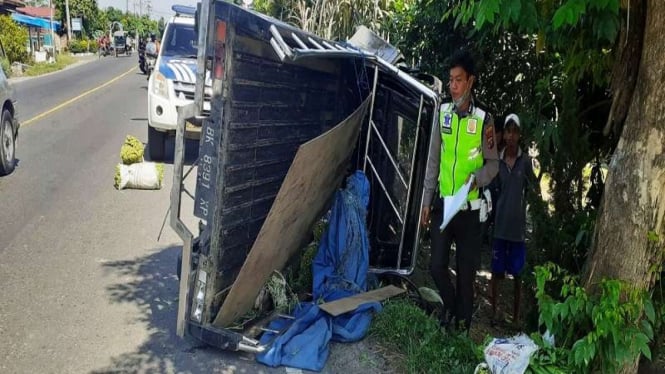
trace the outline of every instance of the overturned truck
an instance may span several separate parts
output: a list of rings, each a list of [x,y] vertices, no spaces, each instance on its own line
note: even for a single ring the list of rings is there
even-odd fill
[[[340,187],[346,175],[358,169],[365,171],[371,185],[367,224],[369,233],[371,271],[410,274],[414,269],[421,232],[419,222],[423,182],[431,129],[437,116],[441,83],[435,77],[412,75],[399,67],[402,57],[397,50],[363,27],[347,43],[326,40],[266,16],[223,1],[206,0],[199,4],[197,12],[198,48],[198,74],[195,103],[179,109],[174,166],[174,182],[171,197],[171,225],[183,241],[177,333],[182,336],[187,332],[207,343],[223,349],[259,352],[266,348],[246,334],[226,327],[249,310],[261,288],[273,270],[282,268],[289,258],[311,239],[311,228],[326,210],[335,190]],[[202,220],[196,238],[180,218],[184,171],[184,132],[186,122],[201,123],[194,215]],[[210,116],[200,117],[203,99],[211,103]],[[202,86],[207,74],[212,80],[212,87]]]

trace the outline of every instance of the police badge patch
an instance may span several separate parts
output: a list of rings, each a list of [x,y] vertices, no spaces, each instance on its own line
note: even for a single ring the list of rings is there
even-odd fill
[[[445,114],[443,119],[443,123],[441,124],[441,128],[442,132],[449,134],[452,133],[452,115],[450,114]]]
[[[467,128],[466,130],[468,134],[476,134],[477,126],[477,120],[475,119],[468,119],[467,124]]]

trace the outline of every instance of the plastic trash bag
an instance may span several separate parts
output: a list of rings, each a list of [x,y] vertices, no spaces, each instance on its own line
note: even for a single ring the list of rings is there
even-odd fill
[[[528,336],[521,334],[510,338],[496,338],[492,340],[484,350],[484,354],[485,360],[492,374],[524,374],[530,362],[530,357],[537,351],[538,347]]]
[[[163,177],[163,164],[159,164],[150,162],[142,162],[129,165],[118,164],[116,167],[115,186],[118,190],[127,189],[143,189],[150,190],[161,189]]]

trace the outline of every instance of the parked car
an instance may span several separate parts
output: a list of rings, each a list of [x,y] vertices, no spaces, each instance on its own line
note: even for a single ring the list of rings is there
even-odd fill
[[[5,175],[9,174],[14,170],[16,163],[15,155],[16,143],[16,139],[18,135],[19,124],[17,120],[17,114],[15,104],[16,99],[14,90],[8,81],[7,77],[2,69],[0,69],[0,175]],[[0,59],[4,59],[6,55],[0,41]]]
[[[158,49],[158,53],[153,72],[149,73],[148,94],[148,149],[151,160],[163,160],[165,156],[165,146],[168,136],[175,133],[177,121],[177,108],[192,103],[195,95],[195,87],[197,72],[197,57],[195,23],[194,16],[196,8],[175,5],[171,8],[176,14],[168,21]],[[212,90],[209,76],[206,80],[205,95],[206,99],[203,104],[203,116],[208,115],[210,110],[209,98]],[[200,127],[193,128],[189,136],[197,141],[200,137]],[[146,45],[146,59],[150,49]]]

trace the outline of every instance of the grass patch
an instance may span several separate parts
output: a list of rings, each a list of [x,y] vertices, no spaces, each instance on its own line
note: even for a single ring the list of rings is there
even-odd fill
[[[405,299],[397,299],[386,302],[383,311],[377,315],[371,326],[370,335],[390,349],[405,355],[401,370],[411,373],[426,373],[467,374],[473,372],[478,363],[483,362],[482,346],[478,346],[467,336],[446,334],[441,331],[438,321],[427,315],[422,309]]]
[[[55,63],[38,63],[31,66],[23,73],[27,76],[36,76],[45,74],[56,71],[61,70],[67,66],[77,62],[76,58],[70,55],[66,54],[59,54]]]

